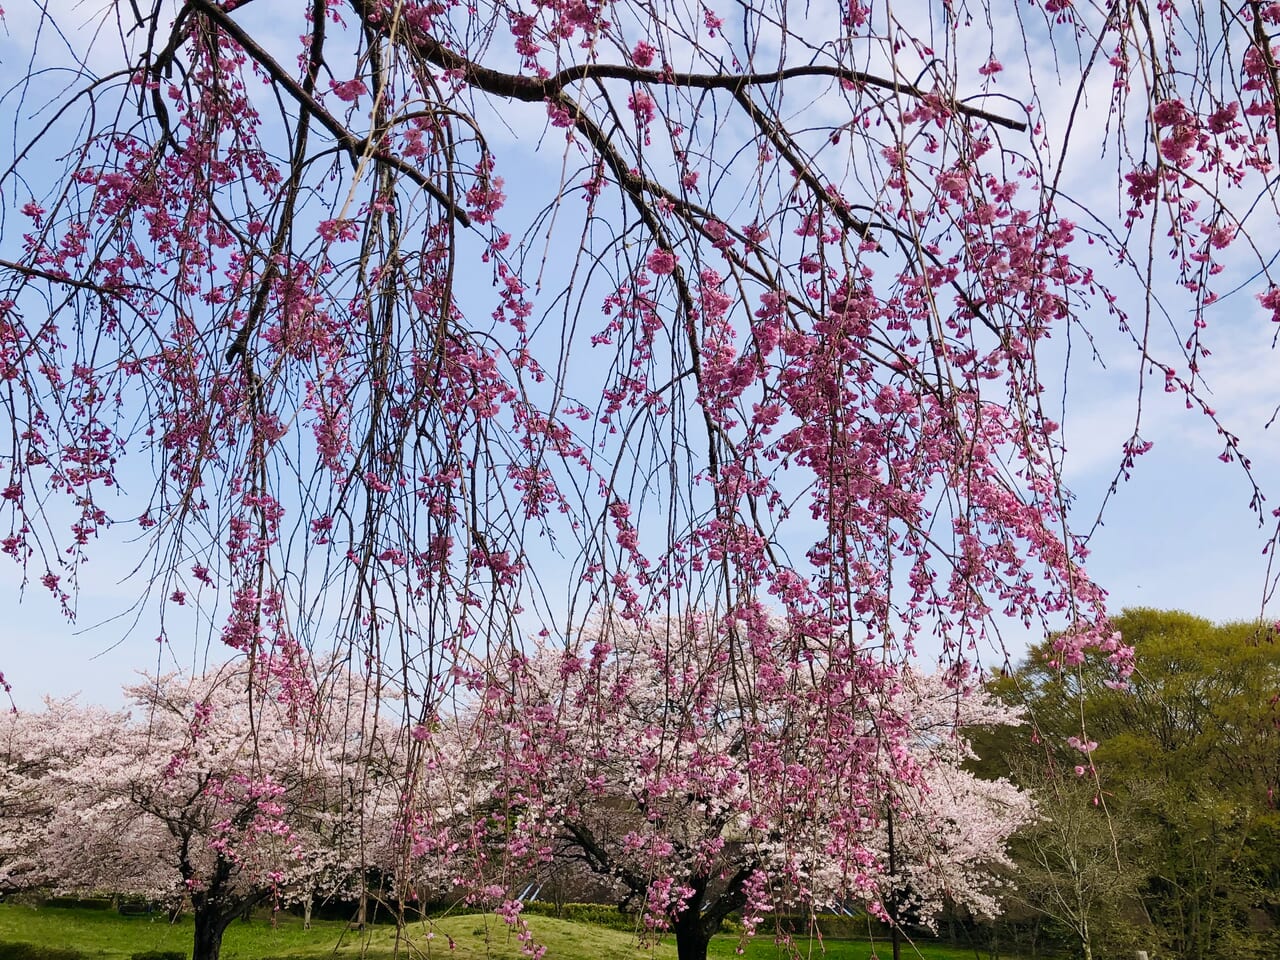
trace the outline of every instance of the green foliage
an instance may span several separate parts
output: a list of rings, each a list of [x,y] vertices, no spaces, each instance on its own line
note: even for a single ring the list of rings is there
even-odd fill
[[[154,903],[145,898],[137,897],[121,897],[117,907],[119,914],[130,916],[144,916],[154,914],[162,909]]]
[[[1162,957],[1203,960],[1225,956],[1261,960],[1280,956],[1280,818],[1274,801],[1280,796],[1280,650],[1272,627],[1248,622],[1219,625],[1185,613],[1139,609],[1126,611],[1115,623],[1135,650],[1135,673],[1124,683],[1100,654],[1076,666],[1057,664],[1052,641],[1033,649],[1025,667],[995,684],[998,694],[1027,707],[1029,724],[1019,735],[993,730],[976,743],[987,767],[1004,767],[1038,795],[1044,820],[1023,834],[1021,884],[1042,899],[1071,894],[1072,885],[1095,898],[1088,928],[1077,934],[1103,940],[1116,955],[1137,945]]]

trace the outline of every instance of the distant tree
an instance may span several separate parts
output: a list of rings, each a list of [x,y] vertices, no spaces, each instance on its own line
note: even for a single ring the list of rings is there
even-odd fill
[[[47,701],[42,711],[26,712],[11,711],[0,715],[0,891],[17,891],[49,881],[48,860],[50,853],[46,842],[56,816],[71,810],[60,810],[61,793],[53,786],[84,758],[102,756],[113,750],[125,714],[82,705],[72,700]],[[84,867],[92,875],[105,863],[90,863]],[[127,858],[118,850],[113,863],[123,864]]]
[[[969,753],[963,731],[969,723],[1008,724],[1017,716],[997,703],[941,676],[885,674],[873,688],[868,677],[852,684],[815,651],[795,650],[809,665],[806,683],[785,683],[785,697],[797,706],[789,714],[778,710],[767,671],[734,671],[724,633],[736,631],[743,649],[778,645],[781,622],[763,617],[726,622],[703,618],[642,624],[616,619],[568,645],[549,642],[514,656],[505,679],[498,679],[473,716],[484,765],[470,775],[490,780],[482,822],[488,841],[531,870],[558,859],[579,862],[614,882],[646,928],[673,930],[681,960],[705,959],[708,942],[729,914],[741,910],[752,931],[765,911],[859,903],[886,915],[889,903],[927,920],[951,900],[988,915],[999,912],[997,866],[1008,866],[1005,841],[1030,815],[1029,799],[1006,781],[984,781],[959,766]],[[806,754],[828,739],[873,738],[883,724],[912,730],[909,749],[869,755],[866,769],[825,768]],[[818,715],[819,704],[836,695],[845,699],[838,721]],[[838,840],[850,815],[857,817],[855,846]],[[543,733],[547,717],[556,716],[558,736]],[[888,823],[895,824],[893,854],[889,848]],[[518,913],[519,905],[508,900],[500,909]]]
[[[1020,829],[1009,845],[1015,866],[1012,883],[1013,895],[1025,909],[1049,919],[1065,930],[1083,960],[1092,960],[1097,955],[1118,956],[1150,942],[1151,924],[1146,919],[1141,893],[1151,866],[1152,839],[1150,826],[1133,816],[1127,803],[1100,804],[1096,781],[1059,766],[1046,766],[1043,753],[1028,752],[1013,776],[1034,798],[1038,817]]]
[[[1052,640],[1034,649],[1026,665],[998,687],[1002,694],[1025,704],[1042,763],[1022,765],[1014,777],[1038,796],[1046,821],[1030,828],[1020,849],[1030,858],[1024,865],[1047,895],[1043,906],[1080,935],[1087,920],[1117,922],[1123,909],[1156,939],[1157,952],[1189,960],[1204,960],[1224,956],[1270,958],[1280,947],[1274,929],[1280,917],[1280,718],[1280,650],[1271,626],[1249,622],[1220,625],[1184,613],[1134,609],[1114,621],[1135,651],[1135,671],[1126,681],[1104,661],[1092,655],[1076,666],[1060,663]],[[1075,888],[1090,901],[1064,906]]]
[[[980,679],[909,673],[891,698],[895,710],[901,710],[914,732],[911,753],[926,770],[923,790],[891,790],[883,822],[877,826],[873,846],[886,873],[881,882],[881,903],[889,923],[893,960],[900,958],[903,928],[912,923],[934,929],[943,913],[960,911],[987,921],[1001,915],[1013,886],[1008,882],[1013,863],[1007,851],[1015,831],[1037,818],[1033,797],[1002,776],[984,777],[973,772],[974,752],[970,738],[981,732],[1006,729],[1020,721],[1020,713],[992,697],[968,689]]]
[[[369,703],[350,701],[368,694],[347,675],[335,671],[320,688],[301,664],[265,661],[252,668],[240,663],[194,679],[172,674],[131,686],[132,714],[112,713],[64,702],[12,721],[45,806],[6,828],[21,833],[30,859],[25,878],[66,890],[126,892],[176,904],[189,899],[195,915],[194,960],[216,960],[228,923],[263,901],[308,901],[318,893],[363,894],[362,884],[380,835],[393,827],[402,770],[389,780],[376,729],[359,718],[372,716]],[[314,708],[300,713],[303,698]]]

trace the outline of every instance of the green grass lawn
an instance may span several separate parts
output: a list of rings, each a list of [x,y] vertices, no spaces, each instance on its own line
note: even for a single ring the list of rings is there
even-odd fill
[[[709,957],[719,960],[742,957],[748,960],[781,960],[798,956],[804,960],[870,960],[874,957],[884,960],[892,958],[891,944],[886,940],[873,944],[864,940],[825,940],[820,944],[815,940],[796,940],[789,950],[776,944],[771,937],[760,937],[745,944],[743,954],[737,954],[738,940],[732,937],[721,936],[714,939],[709,950]],[[914,945],[903,943],[900,954],[906,960],[986,960],[986,952],[976,952],[972,947],[956,948],[931,943]]]
[[[262,920],[232,923],[224,937],[222,960],[340,960],[387,960],[396,955],[434,960],[517,960],[523,956],[513,931],[497,917],[481,915],[461,915],[415,924],[398,934],[392,926],[377,926],[363,932],[350,931],[343,922],[317,921],[305,931],[299,918],[280,914],[275,924]],[[0,944],[25,943],[76,950],[95,960],[129,960],[133,954],[148,951],[181,951],[189,958],[193,934],[190,916],[171,925],[164,916],[120,916],[115,911],[0,904]],[[675,960],[675,946],[669,937],[657,944],[641,946],[632,934],[601,927],[533,915],[528,921],[538,943],[546,947],[548,960],[643,960]],[[773,960],[789,957],[869,960],[874,954],[885,960],[891,956],[887,942],[873,946],[865,941],[797,941],[789,951],[765,936],[741,945],[735,936],[719,936],[712,942],[710,957]],[[937,960],[976,960],[973,949],[956,950],[929,945],[917,952],[904,944],[903,956]]]

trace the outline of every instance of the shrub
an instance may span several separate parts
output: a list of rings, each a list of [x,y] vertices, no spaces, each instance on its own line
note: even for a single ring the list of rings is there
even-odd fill
[[[570,921],[595,925],[626,932],[636,932],[639,919],[633,914],[623,913],[615,906],[605,904],[575,903],[556,904],[544,901],[533,901],[524,904],[522,913],[533,915],[554,917]]]
[[[811,933],[814,925],[823,938],[838,939],[862,939],[871,934],[878,937],[888,937],[889,927],[878,925],[864,913],[847,914],[817,913],[811,917],[802,915],[767,915],[759,930],[779,929],[787,932],[805,934]]]
[[[117,911],[123,916],[148,916],[155,912],[159,912],[160,908],[157,904],[142,897],[121,897],[118,902]]]
[[[90,910],[110,910],[115,902],[109,897],[82,897],[65,895],[63,896],[51,896],[43,899],[41,906],[57,908],[68,908]]]
[[[85,960],[86,955],[79,951],[67,948],[52,947],[21,942],[15,943],[0,943],[0,960]]]

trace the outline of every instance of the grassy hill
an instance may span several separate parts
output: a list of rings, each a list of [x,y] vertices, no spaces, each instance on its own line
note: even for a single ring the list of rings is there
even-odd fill
[[[232,923],[223,941],[222,960],[389,960],[395,955],[435,960],[516,960],[525,956],[513,931],[497,917],[471,914],[418,923],[398,933],[393,926],[376,926],[362,932],[349,930],[343,922],[317,921],[306,931],[298,918],[281,914],[274,924],[265,920]],[[176,952],[189,958],[193,933],[190,917],[171,925],[164,916],[120,916],[115,911],[0,904],[0,960],[77,960],[73,954],[56,955],[53,951],[75,951],[88,960],[131,960],[137,953]],[[676,952],[671,940],[642,946],[632,933],[535,915],[528,920],[537,942],[547,948],[547,960],[675,960]],[[736,936],[720,936],[712,942],[711,957],[777,960],[782,957],[825,958],[832,960],[869,960],[873,955],[888,960],[888,945],[855,941],[797,942],[792,952],[763,937],[742,945]],[[928,945],[917,951],[904,947],[903,957],[921,957],[925,960],[976,960],[973,948],[958,950]],[[35,951],[15,944],[33,944]]]

